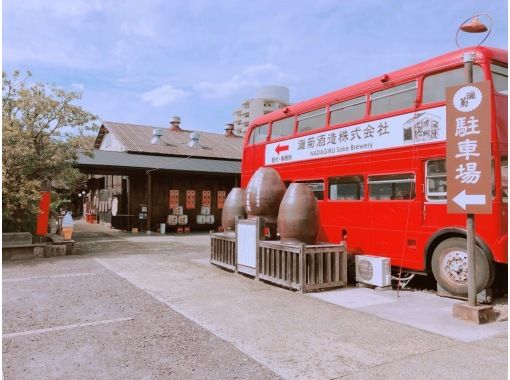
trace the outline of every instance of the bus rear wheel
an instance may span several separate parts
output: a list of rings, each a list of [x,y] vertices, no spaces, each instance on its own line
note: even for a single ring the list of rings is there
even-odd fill
[[[448,292],[455,296],[464,297],[468,297],[468,276],[467,247],[466,238],[456,237],[445,240],[438,245],[434,251],[432,257],[431,265],[434,276],[439,285]],[[495,269],[494,264],[487,256],[480,247],[475,246],[477,293],[491,286],[494,279]]]

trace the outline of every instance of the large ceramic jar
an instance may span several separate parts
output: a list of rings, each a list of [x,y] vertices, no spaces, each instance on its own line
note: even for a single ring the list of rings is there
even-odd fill
[[[315,244],[319,228],[319,212],[316,198],[307,183],[292,183],[287,190],[280,205],[278,217],[278,230],[282,243],[289,244],[303,243],[308,244]]]
[[[275,169],[267,167],[261,167],[254,173],[247,186],[245,194],[245,207],[248,218],[251,218],[259,216],[264,218],[267,225],[276,224],[279,206],[284,194],[286,190],[285,185],[277,171]]]
[[[224,206],[222,212],[222,216],[221,223],[226,233],[233,233],[235,230],[235,220],[237,216],[244,218],[246,215],[244,207],[244,190],[240,188],[232,188],[225,201]]]

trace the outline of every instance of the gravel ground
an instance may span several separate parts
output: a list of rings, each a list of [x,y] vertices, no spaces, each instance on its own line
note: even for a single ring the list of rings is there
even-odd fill
[[[81,379],[85,378],[146,379],[168,378],[173,379],[273,379],[278,378],[275,374],[235,348],[232,344],[222,340],[107,270],[86,256],[3,264],[3,333],[8,334],[25,331],[124,318],[133,318],[110,323],[72,328],[64,330],[3,338],[3,374],[5,379]]]
[[[3,374],[5,379],[81,379],[85,378],[118,379],[271,379],[279,377],[307,379],[339,378],[358,379],[407,379],[410,373],[416,379],[427,379],[432,377],[478,379],[507,377],[507,334],[500,334],[472,342],[465,343],[318,300],[222,271],[208,264],[209,234],[152,235],[124,233],[102,226],[79,223],[75,225],[77,256],[3,263]],[[506,294],[494,306],[500,313],[500,320],[506,320],[508,314]],[[419,291],[429,291],[427,286],[418,286]],[[41,333],[33,333],[39,329],[49,329]]]

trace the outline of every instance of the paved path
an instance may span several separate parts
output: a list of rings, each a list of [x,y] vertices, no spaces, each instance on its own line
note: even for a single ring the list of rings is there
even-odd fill
[[[82,225],[84,231],[77,234],[79,256],[73,258],[53,259],[41,264],[10,264],[4,267],[4,279],[53,275],[51,279],[26,280],[28,288],[25,293],[16,286],[24,282],[4,282],[4,333],[102,320],[106,324],[82,327],[110,334],[121,327],[135,325],[127,330],[139,337],[148,335],[137,331],[162,330],[173,336],[182,324],[179,337],[165,342],[168,357],[176,356],[172,373],[175,378],[264,378],[278,375],[284,378],[321,379],[343,378],[348,379],[427,379],[438,377],[445,379],[507,379],[507,332],[484,339],[467,342],[442,336],[320,300],[259,282],[212,267],[207,262],[209,237],[205,235],[144,236],[109,231],[101,226]],[[79,298],[85,306],[87,318],[78,318],[70,311],[55,313],[58,290],[35,303],[54,305],[42,307],[35,314],[13,316],[5,311],[18,302],[32,302],[35,293],[43,291],[49,285],[36,286],[37,281],[62,282],[57,288],[67,288],[61,284],[79,283],[65,300],[78,296],[78,288],[87,289]],[[26,366],[34,362],[28,357],[42,355],[45,349],[32,343],[13,349],[23,339],[34,339],[25,336],[4,340],[4,370],[7,376],[7,365]],[[51,336],[51,347],[62,345],[60,353],[70,359],[74,357],[67,344],[80,350],[82,341],[72,335],[73,329],[37,335]],[[143,377],[144,369],[135,363],[143,349],[139,348],[120,353],[116,360],[130,367],[121,373],[130,378]],[[151,356],[163,353],[149,349],[144,355],[147,364],[145,370],[149,377],[167,377],[160,360]],[[176,353],[182,341],[194,348],[197,362],[210,363],[191,372],[187,366],[192,363]],[[111,340],[102,346],[108,364],[117,368],[118,363],[111,357]],[[227,360],[210,353],[206,347],[220,347]],[[159,311],[155,314],[169,317],[154,318],[145,304],[150,304]],[[40,315],[50,315],[45,323],[30,323]],[[150,341],[159,347],[159,335],[155,334]],[[67,273],[81,274],[74,277],[55,277]],[[73,263],[76,268],[64,268],[61,263]],[[89,367],[81,362],[74,370]],[[118,321],[113,320],[128,317],[134,320]],[[223,372],[211,372],[215,365]],[[41,265],[40,271],[27,270]],[[101,278],[109,279],[101,287]],[[206,338],[194,339],[197,334]],[[108,283],[117,284],[109,288]]]

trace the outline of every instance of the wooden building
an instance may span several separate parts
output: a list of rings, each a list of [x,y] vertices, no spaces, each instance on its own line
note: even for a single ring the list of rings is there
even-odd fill
[[[139,125],[103,122],[96,139],[94,152],[92,157],[80,153],[76,166],[81,172],[89,175],[84,198],[85,212],[90,220],[99,220],[112,223],[112,227],[128,230],[134,229],[155,231],[159,230],[161,223],[165,223],[167,232],[179,229],[200,230],[210,230],[220,225],[224,200],[233,187],[239,186],[242,139],[232,134],[233,126],[229,125],[225,134],[219,134],[186,130],[180,129],[180,118],[174,117],[169,128],[157,128]]]

